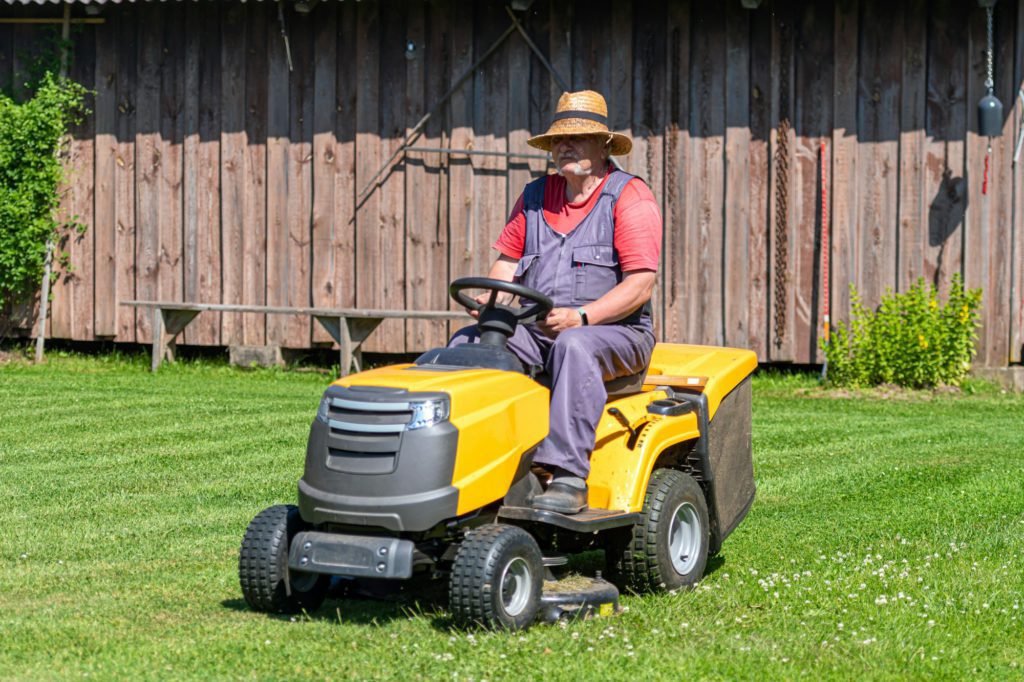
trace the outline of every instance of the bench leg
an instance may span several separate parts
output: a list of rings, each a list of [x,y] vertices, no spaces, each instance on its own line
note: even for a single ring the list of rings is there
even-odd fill
[[[316,319],[338,343],[340,348],[340,376],[347,376],[352,370],[361,372],[362,360],[360,347],[363,342],[382,322],[384,318],[351,318],[340,316],[328,316],[316,315]]]
[[[159,366],[165,359],[172,362],[176,359],[176,336],[198,315],[198,311],[154,308],[152,328],[153,338],[153,345],[151,363],[151,371],[155,372]]]

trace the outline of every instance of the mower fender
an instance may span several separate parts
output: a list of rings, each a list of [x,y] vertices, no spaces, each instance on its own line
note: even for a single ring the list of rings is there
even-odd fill
[[[289,568],[298,571],[343,576],[394,579],[408,579],[412,574],[414,545],[412,541],[388,537],[376,537],[308,531],[296,534],[291,545],[289,555]]]

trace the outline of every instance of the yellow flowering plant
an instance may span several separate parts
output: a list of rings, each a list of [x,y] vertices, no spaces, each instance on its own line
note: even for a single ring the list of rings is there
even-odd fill
[[[850,285],[852,312],[850,323],[838,322],[831,337],[820,342],[828,364],[827,383],[839,386],[869,386],[887,383],[913,388],[924,388],[942,385],[959,385],[966,376],[974,356],[982,297],[982,289],[966,290],[960,274],[954,274],[945,303],[940,302],[938,291],[921,278],[905,292],[886,291],[878,307],[872,310],[865,306],[854,284]]]

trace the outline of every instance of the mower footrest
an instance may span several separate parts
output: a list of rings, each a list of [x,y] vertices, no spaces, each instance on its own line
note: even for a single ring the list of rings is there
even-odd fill
[[[414,545],[412,541],[388,537],[379,537],[308,531],[295,534],[289,553],[289,568],[300,571],[343,576],[406,579],[412,575]]]
[[[502,506],[498,511],[497,516],[503,519],[544,523],[576,532],[594,532],[606,530],[612,528],[632,525],[639,520],[640,514],[620,510],[586,509],[576,514],[568,515],[550,511],[535,509],[531,507],[520,507]]]

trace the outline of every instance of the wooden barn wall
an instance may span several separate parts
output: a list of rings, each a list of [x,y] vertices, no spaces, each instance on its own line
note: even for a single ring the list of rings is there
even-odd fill
[[[996,5],[996,90],[1005,107],[1004,135],[993,141],[985,187],[986,140],[977,135],[975,104],[984,93],[984,12],[967,0],[770,2],[751,12],[737,2],[535,1],[523,20],[526,30],[573,89],[594,88],[609,96],[612,124],[636,139],[623,167],[647,180],[661,203],[666,227],[656,304],[662,339],[750,347],[765,361],[815,362],[822,323],[821,211],[822,141],[830,238],[832,319],[847,320],[852,281],[869,304],[921,277],[944,286],[955,271],[986,291],[978,362],[995,366],[1020,361],[1024,335],[1021,169],[1011,161],[1022,111],[1015,93],[1024,78],[1024,4],[1004,0]],[[56,284],[49,333],[52,338],[150,342],[150,317],[115,304],[124,299],[418,309],[448,308],[447,281],[487,270],[491,245],[525,182],[549,170],[544,159],[405,153],[361,204],[356,196],[408,131],[511,23],[502,2],[406,1],[320,2],[309,16],[286,11],[291,70],[273,3],[162,3],[104,6],[104,24],[76,27],[71,75],[94,91],[91,116],[72,132],[69,187],[61,207],[88,228],[63,241],[74,268]],[[431,119],[417,145],[506,152],[530,151],[524,140],[545,128],[561,88],[521,37],[514,32]],[[308,317],[203,313],[185,332],[188,344],[275,344],[301,349],[330,340]],[[31,59],[56,28],[1,24],[0,83],[17,87]],[[369,351],[416,351],[445,341],[448,323],[388,321],[368,344]],[[5,8],[4,16],[59,12],[56,8]]]

